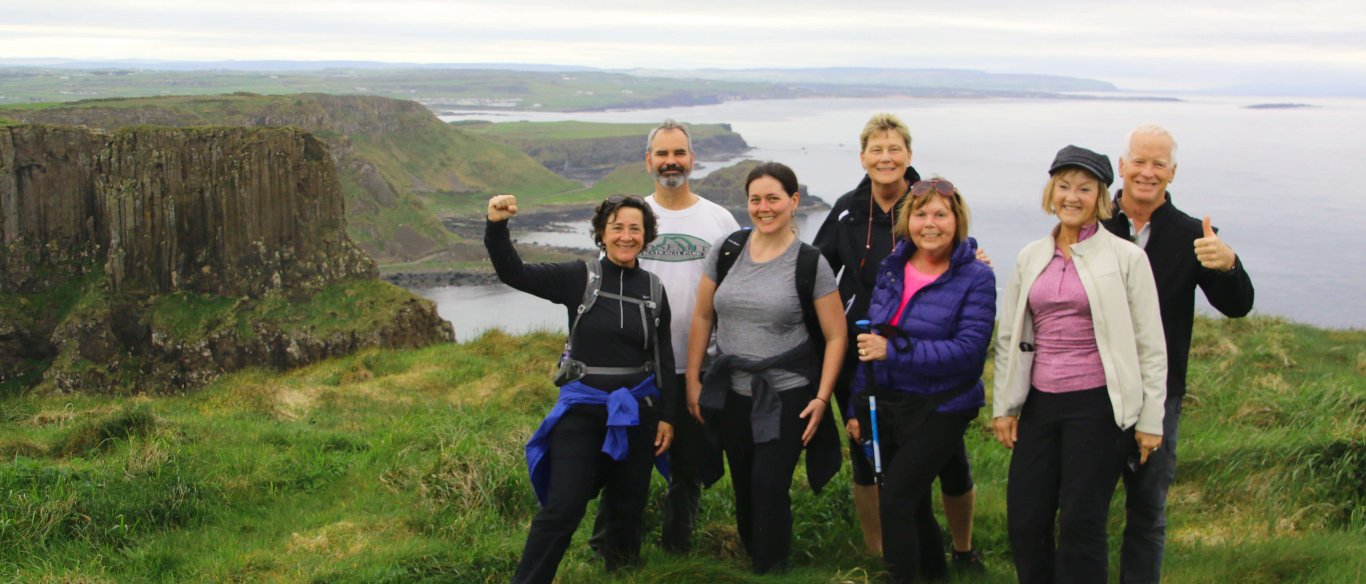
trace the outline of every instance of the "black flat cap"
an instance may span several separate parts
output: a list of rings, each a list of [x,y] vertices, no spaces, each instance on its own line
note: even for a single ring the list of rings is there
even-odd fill
[[[1099,178],[1108,187],[1112,185],[1114,177],[1110,160],[1107,156],[1075,145],[1068,145],[1058,152],[1049,169],[1050,176],[1065,168],[1072,167],[1080,168]]]

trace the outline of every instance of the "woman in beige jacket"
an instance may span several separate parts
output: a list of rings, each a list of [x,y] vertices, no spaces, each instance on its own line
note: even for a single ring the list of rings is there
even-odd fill
[[[1097,220],[1109,217],[1111,204],[1106,188],[1114,181],[1108,156],[1070,145],[1055,157],[1043,196],[1043,209],[1060,220],[1050,235],[1025,247],[1020,253],[1004,299],[997,340],[993,407],[995,436],[1005,447],[1013,449],[1007,495],[1008,529],[1020,582],[1105,582],[1107,577],[1106,523],[1110,500],[1124,464],[1142,464],[1161,441],[1166,371],[1166,354],[1155,283],[1146,256],[1140,248],[1099,228]]]

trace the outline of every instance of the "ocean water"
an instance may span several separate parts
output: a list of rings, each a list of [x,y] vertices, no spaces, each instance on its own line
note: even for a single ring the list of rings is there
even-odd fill
[[[1178,141],[1176,177],[1169,188],[1176,206],[1195,217],[1209,215],[1222,236],[1239,254],[1257,289],[1256,313],[1282,316],[1292,320],[1331,328],[1365,328],[1366,246],[1366,201],[1356,184],[1366,146],[1366,100],[1307,98],[1299,101],[1316,107],[1291,109],[1248,109],[1257,98],[1178,96],[1182,101],[988,99],[816,99],[734,102],[702,107],[581,113],[457,113],[444,119],[539,120],[573,119],[608,122],[659,122],[668,116],[689,123],[729,123],[754,147],[749,157],[789,164],[814,195],[831,202],[855,185],[864,175],[858,161],[858,134],[869,116],[882,110],[898,114],[912,130],[913,165],[924,176],[943,176],[961,189],[972,211],[971,233],[992,256],[1003,288],[1017,251],[1027,243],[1045,235],[1056,221],[1038,209],[1048,165],[1059,148],[1072,143],[1106,153],[1116,160],[1124,150],[1128,132],[1142,122],[1156,122],[1170,129]],[[436,301],[443,316],[452,321],[461,339],[495,326],[514,332],[546,328],[566,330],[564,308],[501,286],[432,288],[416,292]],[[557,244],[589,239],[583,232],[553,235]],[[802,230],[805,239],[812,237],[820,218],[812,218]],[[546,241],[544,234],[518,234],[523,241]],[[1214,314],[1201,297],[1202,312]]]

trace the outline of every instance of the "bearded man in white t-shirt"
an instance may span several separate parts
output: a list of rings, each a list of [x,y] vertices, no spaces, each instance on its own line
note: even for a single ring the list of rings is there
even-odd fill
[[[638,256],[641,268],[659,275],[670,300],[673,349],[678,383],[683,384],[688,347],[688,336],[694,309],[696,292],[709,250],[726,236],[740,229],[735,217],[726,209],[693,193],[688,184],[695,160],[688,128],[669,118],[648,134],[645,155],[646,169],[655,180],[655,191],[645,199],[655,213],[658,224],[658,237]],[[669,553],[687,553],[691,547],[691,536],[697,519],[702,485],[698,476],[700,468],[709,461],[720,464],[721,452],[707,444],[700,425],[686,410],[686,400],[679,400],[675,413],[675,437],[669,452],[672,480],[665,503],[661,545]],[[591,544],[596,550],[602,524],[599,520]]]

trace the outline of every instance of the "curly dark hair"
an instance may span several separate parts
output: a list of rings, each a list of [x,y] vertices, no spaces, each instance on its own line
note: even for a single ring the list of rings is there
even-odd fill
[[[591,221],[591,233],[595,246],[600,249],[604,247],[602,236],[608,222],[621,207],[628,207],[638,209],[642,213],[645,231],[643,246],[647,246],[656,238],[658,229],[656,217],[648,203],[641,197],[634,195],[613,195],[604,200],[595,207],[594,215]]]

